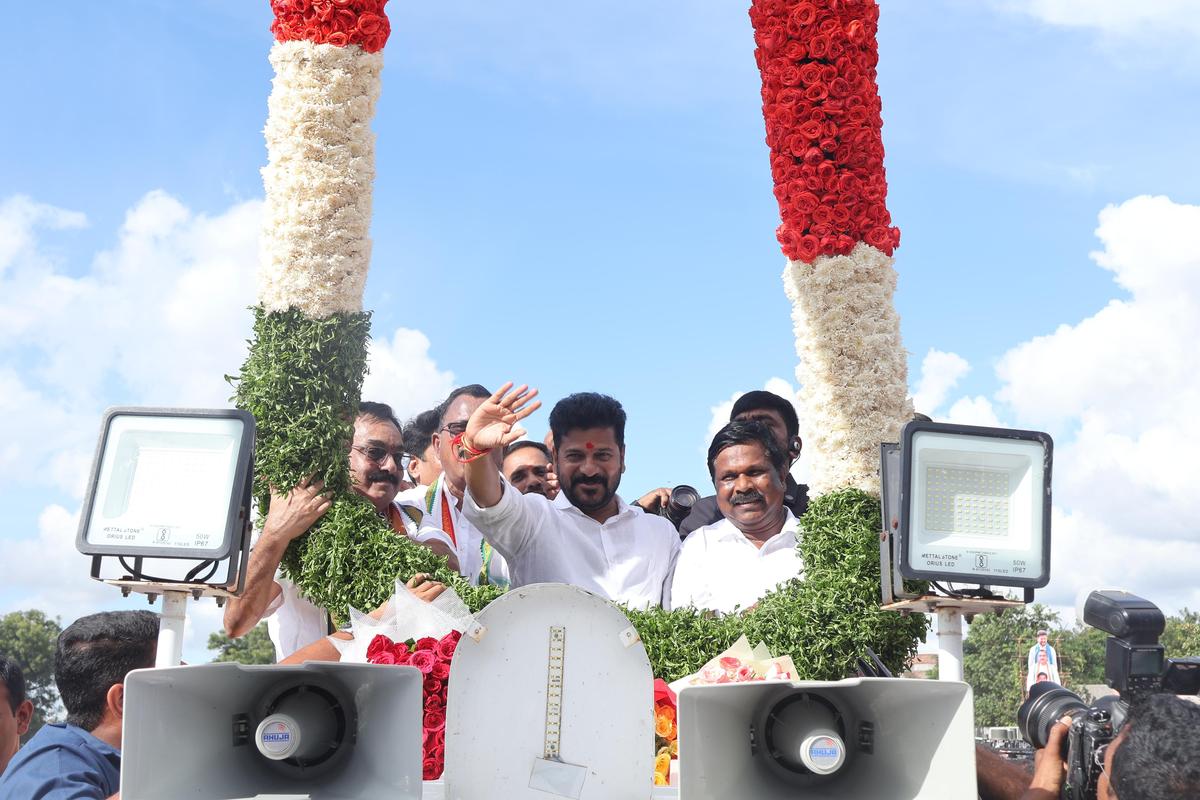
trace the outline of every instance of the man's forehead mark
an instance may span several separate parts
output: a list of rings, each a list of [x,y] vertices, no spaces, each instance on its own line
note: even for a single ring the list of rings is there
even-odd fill
[[[592,442],[589,441],[585,443],[585,445],[586,449],[590,450],[594,450],[595,446]]]

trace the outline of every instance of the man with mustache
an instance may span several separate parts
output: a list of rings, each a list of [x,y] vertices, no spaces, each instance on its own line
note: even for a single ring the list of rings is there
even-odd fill
[[[782,396],[763,390],[755,390],[743,394],[736,400],[730,414],[730,421],[739,420],[743,421],[754,420],[761,422],[772,432],[780,449],[786,451],[790,467],[800,456],[802,445],[797,414],[791,402]],[[696,529],[719,522],[723,516],[715,495],[697,500],[689,514],[680,525],[680,534],[685,537]],[[798,484],[789,473],[786,478],[784,502],[798,519],[802,517],[807,507],[807,486]]]
[[[461,435],[455,437],[453,450],[442,456],[463,463],[468,490],[462,512],[506,560],[514,588],[533,583],[554,582],[573,584],[608,599],[639,608],[661,605],[666,580],[679,547],[678,535],[669,521],[629,506],[616,494],[625,461],[625,411],[614,398],[591,392],[572,394],[555,405],[549,420],[554,443],[555,469],[568,504],[564,507],[537,493],[522,494],[503,479],[491,455],[519,439],[525,432],[515,424],[540,407],[535,391],[523,386],[514,390],[510,382],[474,409]]]
[[[684,540],[671,582],[671,606],[713,610],[725,614],[748,609],[779,584],[802,574],[803,565],[796,547],[800,523],[784,501],[789,458],[770,429],[760,421],[733,421],[720,430],[713,439],[708,452],[708,463],[722,520],[694,531]]]
[[[294,584],[277,574],[282,557],[289,543],[307,531],[329,508],[331,501],[323,492],[323,482],[305,480],[286,495],[273,493],[261,533],[256,542],[249,560],[243,597],[229,599],[224,616],[225,632],[234,638],[245,634],[266,617],[279,660],[333,631],[329,612],[308,601]],[[348,460],[355,490],[369,499],[379,514],[387,519],[395,532],[416,537],[422,514],[415,506],[395,502],[401,479],[400,461],[403,451],[401,427],[389,405],[363,401],[355,422]],[[437,540],[423,542],[436,552],[454,558],[450,548]],[[437,584],[423,584],[425,591],[433,591]]]

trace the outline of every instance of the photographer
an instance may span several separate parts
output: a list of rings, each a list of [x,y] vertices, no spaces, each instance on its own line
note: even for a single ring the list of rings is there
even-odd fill
[[[1099,800],[1192,800],[1200,796],[1200,705],[1195,698],[1156,693],[1132,707],[1130,717],[1118,736],[1095,753],[1101,769],[1096,796]],[[1057,800],[1061,795],[1066,768],[1062,757],[1068,725],[1061,722],[1051,728],[1045,748],[1037,752],[1034,779],[1020,800]]]

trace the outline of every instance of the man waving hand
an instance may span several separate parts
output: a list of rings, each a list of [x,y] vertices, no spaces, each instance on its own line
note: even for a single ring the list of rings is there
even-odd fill
[[[630,506],[616,494],[625,464],[625,411],[615,399],[598,393],[576,393],[558,402],[550,414],[557,476],[569,504],[559,508],[540,494],[522,495],[502,478],[493,460],[483,455],[517,440],[526,432],[516,424],[541,407],[534,390],[508,383],[475,410],[456,445],[457,458],[465,463],[467,491],[462,512],[507,561],[513,588],[542,581],[574,584],[606,598],[638,608],[660,605],[679,546],[679,536],[669,522]]]

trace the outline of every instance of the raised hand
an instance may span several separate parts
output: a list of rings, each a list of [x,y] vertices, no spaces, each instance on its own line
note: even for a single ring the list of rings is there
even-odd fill
[[[263,535],[277,537],[285,542],[289,542],[306,532],[329,508],[332,501],[330,497],[323,493],[324,485],[321,480],[313,481],[311,476],[303,480],[292,490],[285,495],[278,493],[272,486],[270,502],[266,519],[264,523]]]
[[[507,382],[485,402],[478,407],[469,419],[463,438],[464,445],[473,450],[483,451],[501,448],[525,435],[526,431],[515,424],[530,415],[541,406],[541,402],[533,400],[538,392],[524,384],[514,389],[512,382]]]

